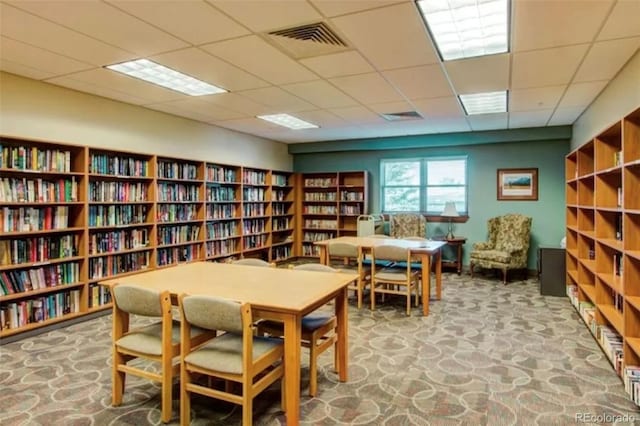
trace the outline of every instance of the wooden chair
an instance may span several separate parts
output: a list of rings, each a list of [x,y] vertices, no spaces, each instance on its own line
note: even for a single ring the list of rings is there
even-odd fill
[[[284,349],[282,340],[254,336],[251,308],[250,304],[237,302],[210,296],[192,296],[180,295],[179,304],[182,320],[181,337],[186,338],[194,327],[225,332],[199,345],[183,344],[181,354],[181,374],[180,399],[181,425],[190,425],[191,405],[190,395],[194,393],[222,400],[242,406],[242,423],[246,426],[252,425],[253,398],[269,386],[283,377],[284,371]],[[195,381],[200,376],[225,380],[225,389],[221,390]],[[234,393],[232,383],[241,383],[241,394]],[[284,411],[284,383],[281,383],[281,402]]]
[[[310,360],[309,395],[313,397],[317,396],[317,362],[319,355],[333,345],[334,347],[334,368],[337,368],[337,337],[336,332],[337,320],[335,315],[320,313],[313,313],[303,317],[301,324],[302,328],[301,337],[302,346],[308,348],[310,353]],[[277,321],[265,320],[259,322],[257,326],[259,335],[268,335],[282,338],[284,335],[284,328],[283,323]],[[327,272],[339,272],[338,270],[322,264],[302,264],[294,267],[291,269],[300,270]]]
[[[411,260],[410,250],[393,245],[382,245],[372,248],[372,254],[373,261],[372,266],[371,291],[371,309],[375,311],[375,293],[388,294],[405,295],[407,303],[406,311],[409,316],[411,312],[411,295],[415,295],[415,304],[418,305],[419,271],[411,268]],[[385,268],[378,269],[375,262],[379,259],[394,262],[406,262],[404,267],[397,267],[393,266]]]
[[[179,370],[179,364],[172,361],[180,354],[180,322],[172,319],[170,293],[167,291],[161,292],[132,285],[123,284],[113,287],[113,337],[112,394],[112,404],[116,406],[121,405],[125,386],[126,374],[131,374],[161,383],[161,418],[164,423],[170,422],[172,414],[172,382]],[[157,318],[161,320],[147,326],[130,329],[130,314]],[[160,363],[159,373],[129,365],[128,362],[135,359],[144,359]],[[198,328],[194,328],[188,336],[195,344],[203,341],[212,336]]]
[[[236,260],[230,263],[237,265],[251,266],[264,267],[275,267],[275,264],[267,262],[261,259],[255,258],[245,258]]]
[[[348,243],[331,243],[327,245],[327,251],[329,259],[329,263],[338,269],[351,271],[358,273],[358,280],[347,288],[355,291],[357,299],[357,307],[361,310],[364,290],[369,281],[371,270],[369,266],[363,265],[363,252],[361,247],[357,245]],[[332,259],[337,260],[336,264],[332,263]]]

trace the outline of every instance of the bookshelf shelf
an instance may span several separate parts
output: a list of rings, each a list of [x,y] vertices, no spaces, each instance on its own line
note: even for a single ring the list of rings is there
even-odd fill
[[[567,284],[578,286],[578,302],[587,301],[596,306],[595,323],[589,326],[619,375],[626,377],[625,367],[636,369],[640,364],[640,212],[640,198],[637,193],[640,183],[640,109],[636,109],[577,149],[566,157],[567,231],[567,247],[574,247],[578,254],[577,275],[570,259],[576,257],[567,252]],[[601,339],[608,340],[605,345]]]

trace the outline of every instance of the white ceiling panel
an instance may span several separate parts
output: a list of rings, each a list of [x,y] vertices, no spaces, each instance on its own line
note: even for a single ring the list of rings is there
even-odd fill
[[[0,51],[2,51],[2,57],[8,60],[21,65],[35,69],[47,70],[48,74],[65,74],[88,69],[94,67],[93,65],[70,58],[36,47],[4,37],[0,37]]]
[[[570,107],[566,108],[558,108],[556,109],[548,123],[549,126],[565,125],[572,124],[581,115],[585,108],[586,107]]]
[[[609,81],[604,80],[602,81],[598,81],[583,83],[575,83],[570,85],[558,105],[559,108],[578,107],[585,107],[589,105],[602,90]]]
[[[511,87],[515,89],[559,85],[565,84],[569,83],[586,52],[589,47],[588,43],[580,45],[535,51],[517,53],[513,54]]]
[[[207,0],[207,1],[250,29],[257,32],[269,31],[319,21],[322,17],[310,4],[304,1],[276,0],[262,1],[264,0],[245,0],[241,1],[233,0]]]
[[[370,9],[382,7],[396,3],[411,1],[409,0],[397,0],[393,1],[379,0],[359,0],[355,1],[333,0],[311,0],[311,2],[316,8],[320,10],[322,14],[328,17],[332,17]]]
[[[211,42],[237,37],[250,34],[248,30],[209,4],[202,1],[178,1],[172,0],[152,1],[106,0],[110,4],[155,26],[183,40],[196,45]]]
[[[464,117],[464,113],[457,98],[458,97],[447,97],[428,99],[413,100],[412,102],[418,111],[425,117]]]
[[[560,86],[556,86],[514,90],[509,93],[509,106],[508,110],[511,112],[522,111],[527,111],[544,110],[548,109],[553,110],[558,103],[566,88],[566,84]]]
[[[637,50],[640,45],[640,37],[632,38],[599,42],[595,43],[591,48],[584,61],[580,67],[574,79],[575,82],[595,81],[599,80],[610,79],[615,76],[620,69]]]
[[[285,90],[321,108],[327,108],[353,106],[358,104],[355,100],[350,97],[327,82],[322,80],[293,84],[280,86]]]
[[[148,102],[148,100],[136,96],[129,93],[113,89],[109,87],[93,84],[86,81],[78,80],[71,77],[64,76],[60,77],[52,78],[46,82],[53,84],[76,90],[81,92],[85,92],[104,97],[131,104],[140,105]]]
[[[510,66],[510,57],[507,53],[489,56],[444,62],[447,73],[457,93],[466,94],[507,90],[509,86]]]
[[[546,125],[554,110],[552,109],[540,109],[540,110],[521,112],[509,112],[509,128],[541,127]]]
[[[246,116],[252,117],[253,116],[268,114],[272,112],[271,107],[258,103],[237,93],[221,93],[219,94],[208,95],[199,97],[202,101],[227,108],[234,111],[242,113]]]
[[[327,111],[323,110],[316,110],[314,111],[303,111],[295,113],[295,116],[301,119],[309,122],[319,126],[322,128],[329,127],[335,127],[346,126],[349,124],[341,118]]]
[[[216,57],[197,48],[189,48],[150,57],[151,59],[161,64],[173,69],[177,69],[184,73],[230,91],[237,91],[270,86],[269,83],[232,65],[227,63]]]
[[[370,104],[369,107],[370,109],[379,114],[389,114],[405,112],[415,111],[415,109],[410,103],[403,101],[399,102],[394,102],[375,104]]]
[[[470,125],[472,130],[477,131],[500,129],[507,128],[508,122],[508,113],[500,113],[498,114],[485,114],[468,116],[467,119]]]
[[[5,59],[0,59],[0,70],[10,73],[27,77],[32,79],[39,80],[55,76],[50,72],[37,69],[18,63]]]
[[[241,68],[250,73],[274,84],[282,84],[313,80],[318,79],[316,75],[257,36],[254,35],[205,45],[201,47],[216,56]]]
[[[207,121],[228,120],[246,117],[245,114],[236,112],[223,108],[211,103],[201,100],[200,97],[188,97],[190,98],[174,101],[166,102],[163,104],[172,105],[183,110],[193,112],[205,117]]]
[[[636,0],[618,0],[615,5],[614,8],[604,26],[598,35],[598,40],[604,40],[628,37],[640,36],[640,5],[640,1]]]
[[[204,122],[208,122],[210,121],[209,117],[205,114],[201,112],[183,108],[170,102],[167,103],[151,104],[144,106],[147,108],[163,112],[170,114],[177,115],[194,120]]]
[[[429,65],[385,71],[383,74],[406,98],[411,99],[432,98],[450,96],[453,94],[449,83],[439,64]]]
[[[363,103],[379,103],[399,101],[403,99],[399,92],[392,87],[383,77],[376,73],[370,73],[361,75],[341,77],[330,79],[331,82],[350,96]]]
[[[299,61],[322,77],[327,78],[373,72],[374,68],[356,51],[349,51],[303,59]]]
[[[517,52],[591,42],[594,38],[608,14],[614,0],[579,1],[575,0],[553,0],[529,1],[517,1],[512,3],[514,11],[513,39],[513,51]],[[572,25],[577,22],[580,25]]]
[[[399,68],[427,64],[438,63],[438,58],[426,34],[426,29],[417,11],[417,7],[411,2],[386,7],[331,19],[333,23],[342,31],[354,46],[380,70]]]
[[[459,132],[466,132],[472,130],[466,117],[440,117],[432,123],[435,127],[438,133]]]
[[[387,122],[382,117],[368,109],[360,106],[361,107],[336,108],[329,110],[334,114],[353,124],[364,124],[380,122]]]
[[[14,6],[56,23],[84,34],[91,34],[92,37],[131,52],[141,55],[149,55],[188,46],[185,42],[105,3],[94,0],[72,1],[62,0],[54,1],[17,1],[11,2]]]
[[[78,60],[90,63],[99,66],[134,59],[136,55],[74,31],[17,9],[0,2],[0,34],[9,38],[16,40]]]
[[[256,89],[239,92],[239,94],[261,104],[274,108],[273,113],[291,112],[318,109],[315,106],[277,87],[270,87],[266,88]]]

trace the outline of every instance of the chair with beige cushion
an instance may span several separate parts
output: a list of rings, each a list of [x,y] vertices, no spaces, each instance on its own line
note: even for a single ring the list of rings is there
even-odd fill
[[[393,245],[379,245],[372,248],[372,256],[374,261],[372,265],[371,300],[371,309],[375,311],[376,293],[386,294],[405,295],[407,307],[406,312],[409,316],[411,312],[411,296],[415,294],[415,304],[418,305],[419,282],[419,271],[411,268],[411,254],[409,249]],[[378,268],[376,263],[379,259],[392,262],[405,262],[405,266],[399,267],[392,266],[384,268]]]
[[[421,214],[394,214],[390,216],[390,235],[395,238],[417,237],[426,238],[427,226],[425,217]]]
[[[344,270],[358,274],[358,280],[348,287],[356,292],[358,310],[362,307],[363,294],[369,280],[371,271],[369,266],[363,264],[363,256],[362,247],[351,243],[342,243],[336,242],[327,244],[327,251],[329,259],[329,263],[334,267],[340,270]]]
[[[242,258],[244,259],[240,259],[232,261],[231,263],[237,265],[251,266],[264,267],[275,267],[275,264],[270,263],[258,258]]]
[[[337,367],[336,357],[337,355],[337,336],[336,332],[337,320],[334,314],[322,313],[312,313],[303,317],[301,323],[302,328],[301,333],[301,338],[302,346],[308,348],[310,353],[309,395],[313,397],[317,395],[317,365],[319,355],[328,349],[329,347],[334,346],[334,368]],[[275,337],[284,337],[284,328],[283,323],[277,321],[265,320],[257,324],[259,336],[265,334]],[[326,265],[309,263],[295,266],[292,269],[296,270],[334,273],[339,271]]]
[[[519,214],[505,214],[507,215],[492,218],[488,220],[488,242],[473,243],[473,249],[470,255],[470,271],[472,278],[475,267],[491,269],[501,269],[503,276],[503,282],[507,285],[507,275],[509,270],[521,269],[527,272],[527,260],[530,241],[530,234],[532,218]]]
[[[172,414],[172,382],[179,370],[179,364],[173,361],[180,353],[180,322],[172,319],[170,293],[166,291],[162,292],[127,284],[119,284],[112,289],[113,301],[113,352],[112,375],[112,405],[117,406],[122,404],[126,375],[130,374],[161,383],[161,420],[166,423],[170,421]],[[150,325],[130,328],[131,315],[135,315],[160,319]],[[160,367],[158,372],[148,369],[146,364],[139,367],[128,364],[131,360],[142,359],[159,363]],[[213,335],[195,327],[189,335],[195,344],[203,341]]]
[[[191,296],[181,295],[179,301],[182,323],[181,334],[183,338],[189,336],[193,327],[224,332],[200,345],[183,344],[181,354],[181,384],[180,388],[181,414],[181,425],[189,425],[191,416],[191,394],[195,393],[200,395],[222,400],[242,406],[242,423],[246,426],[252,425],[253,399],[260,393],[275,382],[282,379],[284,373],[283,362],[284,349],[282,340],[255,336],[250,304],[237,302],[217,297],[195,295]],[[217,378],[226,381],[224,390],[213,387],[210,380],[197,380],[203,378]],[[232,383],[240,384],[241,393],[234,391]],[[282,382],[281,402],[284,410],[284,386]]]

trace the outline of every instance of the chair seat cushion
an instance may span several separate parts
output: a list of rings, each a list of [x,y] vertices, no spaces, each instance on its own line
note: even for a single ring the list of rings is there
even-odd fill
[[[473,251],[470,255],[470,259],[474,259],[504,263],[509,263],[512,256],[508,252],[496,250],[479,250]]]
[[[134,329],[119,339],[116,343],[119,347],[132,351],[158,356],[162,355],[162,339],[161,341],[162,325],[161,321],[144,327]],[[180,322],[173,319],[172,326],[172,345],[179,344],[181,339],[180,330]],[[194,326],[191,329],[191,338],[207,331]]]
[[[422,263],[420,262],[411,262],[410,266],[412,270],[413,269],[421,270],[422,268]],[[395,262],[393,266],[395,267],[402,268],[406,268],[407,264],[407,262],[401,262],[403,261],[399,262]]]
[[[310,314],[303,317],[301,321],[302,332],[312,332],[316,330],[330,322],[334,317],[330,315],[322,314]],[[284,334],[284,324],[281,322],[270,320],[264,320],[259,323],[259,326],[272,331],[277,331],[281,333],[281,335]]]
[[[237,335],[233,333],[226,333],[212,339],[199,348],[189,354],[185,358],[185,362],[195,366],[219,372],[223,372],[233,374],[242,374],[243,369],[242,360],[242,356],[243,340],[241,335]],[[279,339],[257,336],[253,336],[253,358],[254,360],[282,345],[283,341]]]
[[[378,281],[407,281],[407,276],[406,269],[398,269],[388,268],[376,273],[374,278]],[[413,271],[412,274],[413,276]]]

